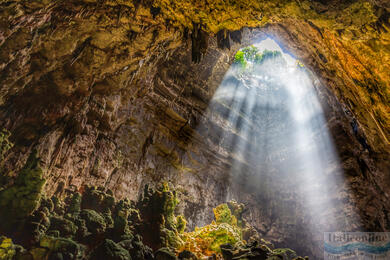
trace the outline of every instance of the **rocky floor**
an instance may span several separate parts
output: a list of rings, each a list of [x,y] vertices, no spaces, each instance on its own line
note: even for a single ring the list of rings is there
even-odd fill
[[[243,205],[233,201],[214,208],[215,222],[187,233],[185,217],[176,215],[175,211],[178,201],[176,191],[170,189],[166,182],[155,189],[145,186],[143,195],[136,202],[126,198],[118,200],[113,195],[112,191],[101,187],[84,187],[79,191],[67,190],[64,198],[44,196],[42,173],[36,154],[32,154],[14,185],[0,191],[0,206],[3,209],[0,216],[0,260],[31,260],[116,259],[120,260],[131,259],[147,260],[180,259],[300,259],[292,249],[274,249],[273,245],[261,239],[255,230],[242,219]]]

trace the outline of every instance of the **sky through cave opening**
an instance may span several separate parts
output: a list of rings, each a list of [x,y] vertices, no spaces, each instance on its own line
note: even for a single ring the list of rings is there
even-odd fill
[[[288,53],[284,52],[274,40],[269,38],[241,49],[236,53],[234,64],[231,66],[213,97],[208,109],[209,121],[217,122],[225,128],[220,130],[217,142],[221,153],[231,157],[231,184],[254,194],[259,204],[265,204],[264,209],[274,211],[270,214],[287,226],[298,229],[296,233],[309,238],[321,248],[323,232],[338,231],[346,224],[345,221],[353,219],[352,226],[359,227],[359,215],[346,217],[342,204],[335,195],[343,188],[343,176],[339,161],[318,95],[319,81],[301,62]],[[227,199],[236,199],[231,193]]]

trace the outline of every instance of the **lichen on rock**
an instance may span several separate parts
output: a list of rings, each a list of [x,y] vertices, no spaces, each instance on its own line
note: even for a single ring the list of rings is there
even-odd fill
[[[141,234],[144,236],[145,241],[152,246],[152,248],[168,247],[175,248],[179,247],[182,242],[178,232],[183,230],[184,223],[182,217],[177,218],[174,214],[175,209],[178,202],[177,195],[175,190],[171,191],[167,183],[165,183],[154,190],[151,189],[146,185],[144,189],[143,197],[138,203],[138,207],[140,211],[140,215],[142,219],[142,223],[140,227]],[[157,234],[150,233],[150,230],[158,230]]]
[[[242,240],[241,233],[241,229],[237,225],[237,221],[236,217],[232,215],[230,210],[227,204],[222,204],[213,209],[216,220],[210,224],[199,228],[197,226],[193,232],[184,233],[182,236],[185,244],[181,248],[181,250],[188,250],[195,253],[199,257],[210,256],[216,253],[220,253],[220,245],[228,243],[233,245]]]
[[[8,231],[14,227],[15,223],[21,222],[38,208],[43,191],[44,184],[46,182],[43,175],[44,171],[39,165],[39,159],[35,150],[30,155],[25,165],[18,175],[13,185],[4,190],[0,191],[0,208],[5,209],[0,214],[0,229],[4,232]]]
[[[11,239],[4,236],[0,236],[0,259],[5,260],[12,260],[16,253],[15,250],[14,246]]]
[[[269,257],[283,257],[283,259],[292,259],[297,255],[292,250],[286,249],[271,250],[265,243],[258,239],[248,243],[242,239],[243,227],[247,227],[246,222],[242,219],[243,205],[234,201],[219,205],[214,209],[215,221],[205,227],[197,228],[191,232],[185,232],[186,220],[182,215],[176,216],[175,211],[178,202],[176,190],[164,183],[156,188],[145,187],[143,196],[136,202],[126,199],[116,200],[110,191],[105,192],[102,187],[85,187],[84,192],[71,191],[62,199],[54,196],[50,199],[43,196],[41,200],[37,201],[36,208],[31,213],[18,216],[23,225],[23,229],[14,232],[9,232],[11,236],[17,238],[25,247],[13,244],[11,239],[4,237],[0,237],[0,258],[10,260],[31,259],[36,260],[59,259],[114,259],[123,260],[132,259],[137,260],[190,259],[194,260],[203,257],[216,257],[220,259],[243,259],[244,255],[248,259],[262,255]],[[19,223],[13,223],[10,229],[15,229]],[[260,247],[256,241],[260,241]],[[154,248],[154,254],[150,247]]]

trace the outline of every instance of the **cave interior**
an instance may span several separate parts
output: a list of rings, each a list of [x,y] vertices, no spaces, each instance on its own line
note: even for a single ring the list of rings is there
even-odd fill
[[[386,0],[238,0],[234,1],[146,0],[1,0],[0,5],[0,260],[34,260],[113,259],[117,260],[248,259],[341,259],[337,245],[324,240],[336,234],[378,234],[388,236],[379,251],[361,251],[371,256],[380,254],[390,259],[390,136],[390,2]]]

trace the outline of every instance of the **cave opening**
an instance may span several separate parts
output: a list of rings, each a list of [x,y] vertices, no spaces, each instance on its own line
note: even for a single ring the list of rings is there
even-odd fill
[[[271,219],[281,222],[282,229],[288,227],[312,244],[300,244],[291,237],[285,240],[301,251],[317,256],[323,246],[324,232],[341,230],[348,223],[358,227],[360,221],[357,212],[353,212],[348,218],[344,218],[342,205],[336,197],[345,182],[337,151],[330,133],[318,93],[322,86],[313,72],[291,54],[286,52],[271,38],[265,38],[239,50],[235,55],[234,60],[212,98],[207,111],[208,122],[217,122],[221,127],[213,142],[217,144],[221,153],[228,151],[231,162],[229,180],[230,189],[227,193],[226,200],[236,200],[246,203],[242,193],[250,193],[254,198],[254,205],[266,211],[270,211]],[[198,132],[205,132],[208,125],[199,125]],[[271,230],[261,230],[264,235]],[[287,245],[281,242],[280,246]]]

